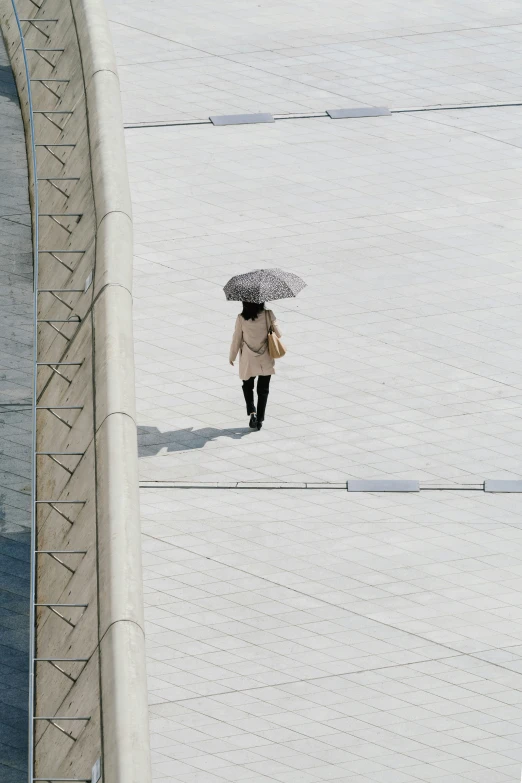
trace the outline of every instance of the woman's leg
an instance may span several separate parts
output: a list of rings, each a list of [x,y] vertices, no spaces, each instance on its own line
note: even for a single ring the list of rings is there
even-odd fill
[[[266,407],[268,398],[271,375],[267,375],[265,376],[259,376],[257,384],[258,406],[257,415],[257,420],[262,423],[264,420]]]
[[[256,412],[256,408],[254,402],[254,387],[255,377],[252,377],[242,383],[243,392],[247,408],[247,415],[251,415],[251,414]]]

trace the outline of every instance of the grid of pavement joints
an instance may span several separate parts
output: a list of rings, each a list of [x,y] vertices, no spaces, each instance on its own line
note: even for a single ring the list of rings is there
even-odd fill
[[[32,353],[33,347],[32,324],[32,245],[24,133],[14,81],[0,35],[0,714],[0,780],[4,783],[25,783],[27,776],[27,752],[29,635],[30,507],[32,417],[30,408],[32,399]]]
[[[520,573],[522,565],[520,503],[513,497],[477,499],[469,493],[443,493],[428,501],[416,497],[359,496],[356,500],[343,493],[183,490],[143,492],[144,575],[154,771],[158,780],[203,781],[338,781],[414,783],[418,781],[496,783],[513,783],[520,774],[522,713],[522,622]]]
[[[156,2],[151,14],[135,2],[108,0],[113,36],[119,59],[123,98],[128,122],[207,118],[211,115],[265,111],[276,113],[312,111],[361,105],[383,105],[395,108],[450,103],[520,100],[522,84],[518,58],[522,33],[520,8],[515,2],[485,3],[453,3],[449,0],[421,6],[413,0],[398,3],[390,0],[375,0],[369,4],[328,0],[318,5],[310,0],[262,4],[236,0],[214,14],[207,0],[200,0],[182,8],[165,2]]]
[[[345,482],[347,478],[417,478],[424,482],[462,483],[518,476],[522,448],[519,363],[520,325],[521,110],[509,108],[348,120],[292,120],[263,126],[166,128],[126,131],[136,227],[135,329],[141,475],[144,480]],[[380,495],[331,491],[156,489],[141,493],[154,777],[164,783],[220,783],[239,780],[359,783],[519,783],[522,748],[519,497],[460,492]],[[118,52],[126,122],[207,118],[211,114],[300,111],[373,104],[396,107],[520,99],[519,69],[515,62],[521,10],[515,2],[431,5],[381,0],[371,4],[299,1],[264,5],[237,0],[218,11],[205,0],[186,5],[158,0],[151,12],[136,1],[107,0]],[[224,302],[221,287],[231,274],[260,266],[286,266],[306,278],[309,286],[297,300],[278,303],[277,309],[289,350],[274,379],[266,425],[259,434],[247,430],[236,369],[227,366],[228,345],[237,306]]]

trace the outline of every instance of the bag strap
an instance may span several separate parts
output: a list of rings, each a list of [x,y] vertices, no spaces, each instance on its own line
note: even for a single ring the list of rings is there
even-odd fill
[[[270,325],[269,322],[269,317],[268,312],[265,308],[265,315],[267,327],[267,332],[270,336],[273,332],[273,330],[272,321],[270,317]]]
[[[244,334],[242,332],[242,345],[244,344],[251,352],[259,356],[263,355],[266,351],[268,346],[268,335],[267,339],[261,347],[257,350],[252,349],[246,342],[244,338]],[[265,315],[267,327],[268,334],[272,334],[272,327],[268,325],[268,313],[265,309]]]

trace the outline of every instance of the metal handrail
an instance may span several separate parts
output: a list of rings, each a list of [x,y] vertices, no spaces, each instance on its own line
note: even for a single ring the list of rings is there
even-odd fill
[[[34,777],[34,718],[35,696],[35,612],[36,590],[36,428],[37,372],[38,344],[37,308],[38,300],[39,240],[39,208],[37,162],[33,104],[30,74],[24,36],[15,1],[11,0],[14,15],[19,32],[21,49],[23,55],[28,103],[33,185],[33,206],[34,212],[33,229],[33,374],[32,433],[31,476],[31,547],[30,570],[30,605],[29,614],[30,618],[29,663],[29,736],[28,759],[28,783],[33,783]]]

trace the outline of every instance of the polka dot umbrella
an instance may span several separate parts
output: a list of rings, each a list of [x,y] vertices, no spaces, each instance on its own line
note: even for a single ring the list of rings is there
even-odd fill
[[[260,303],[287,298],[294,298],[307,284],[296,275],[277,268],[275,269],[261,269],[238,275],[231,278],[223,289],[228,300]]]

